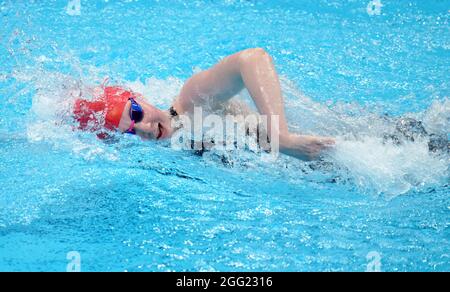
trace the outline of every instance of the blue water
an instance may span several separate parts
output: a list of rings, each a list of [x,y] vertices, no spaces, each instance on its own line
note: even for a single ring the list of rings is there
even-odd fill
[[[69,251],[79,252],[81,271],[363,271],[374,264],[369,252],[378,254],[377,267],[383,271],[450,271],[450,229],[449,154],[430,154],[424,141],[396,146],[382,144],[380,134],[393,129],[382,116],[407,116],[422,120],[427,131],[449,136],[450,121],[449,78],[450,58],[449,1],[382,1],[381,15],[368,15],[368,0],[260,1],[256,0],[136,1],[82,1],[79,16],[67,11],[67,1],[10,1],[0,2],[0,271],[66,271]],[[172,150],[165,143],[143,142],[135,137],[123,137],[115,144],[105,144],[90,134],[74,132],[65,119],[71,103],[66,90],[76,83],[99,85],[107,75],[115,84],[123,84],[143,93],[156,105],[166,109],[188,76],[212,65],[222,57],[248,47],[263,47],[273,56],[282,81],[289,121],[294,131],[336,136],[339,142],[326,168],[285,157],[272,164],[253,153],[231,153],[228,158],[233,164],[223,164],[214,152],[201,157]],[[244,92],[241,97],[250,100]]]

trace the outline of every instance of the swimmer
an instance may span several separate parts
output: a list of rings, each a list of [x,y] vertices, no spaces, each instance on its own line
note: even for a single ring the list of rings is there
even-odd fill
[[[80,98],[75,101],[74,110],[74,117],[79,124],[79,128],[83,130],[89,129],[98,131],[102,128],[136,135],[146,140],[152,139],[161,140],[170,138],[176,129],[172,128],[171,120],[181,115],[192,115],[195,107],[205,107],[220,108],[241,91],[247,89],[260,115],[267,115],[267,137],[279,137],[279,152],[304,160],[314,160],[318,158],[326,151],[334,146],[335,140],[329,137],[311,136],[293,133],[289,131],[284,108],[284,102],[278,76],[271,57],[266,51],[260,48],[252,48],[234,54],[225,58],[210,69],[196,74],[187,80],[169,110],[161,110],[150,104],[141,95],[116,86],[103,87],[95,98],[91,101]],[[274,115],[279,117],[279,127],[272,127]]]

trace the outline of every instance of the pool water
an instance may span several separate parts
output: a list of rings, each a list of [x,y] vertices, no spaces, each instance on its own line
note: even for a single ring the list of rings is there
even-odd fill
[[[68,9],[68,1],[7,1],[0,3],[0,271],[64,271],[73,266],[72,251],[76,252],[77,266],[81,271],[367,271],[450,271],[450,243],[449,153],[429,153],[426,141],[405,142],[398,146],[383,142],[382,135],[395,127],[391,120],[404,115],[422,121],[427,132],[450,137],[450,89],[448,76],[450,65],[449,1],[382,1],[379,10],[368,10],[369,0],[287,0],[103,1],[80,1],[80,10]],[[218,153],[211,152],[199,157],[189,152],[171,150],[167,143],[144,142],[135,137],[122,137],[115,143],[104,143],[91,134],[75,132],[65,118],[72,101],[66,91],[77,84],[98,85],[108,76],[113,83],[126,85],[142,93],[160,108],[167,108],[189,75],[217,63],[220,58],[249,47],[263,47],[272,55],[281,78],[288,118],[293,131],[338,137],[339,144],[324,163],[308,163],[282,156],[275,162],[269,162],[258,154],[242,151],[227,154],[229,163],[223,164]],[[250,101],[245,91],[240,98]]]

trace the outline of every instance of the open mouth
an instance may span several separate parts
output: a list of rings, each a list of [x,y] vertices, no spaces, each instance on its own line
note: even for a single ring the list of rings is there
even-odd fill
[[[158,131],[157,140],[158,140],[162,137],[163,133],[163,129],[161,123],[158,123]]]

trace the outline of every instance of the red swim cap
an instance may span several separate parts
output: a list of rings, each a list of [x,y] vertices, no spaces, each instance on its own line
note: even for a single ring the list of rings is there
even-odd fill
[[[83,99],[76,99],[74,106],[73,115],[75,119],[79,124],[78,129],[88,131],[97,131],[103,128],[114,130],[118,128],[126,104],[130,98],[136,96],[133,92],[125,90],[119,87],[105,87],[102,95],[97,99],[90,101]],[[104,139],[104,134],[100,134],[99,137]]]

